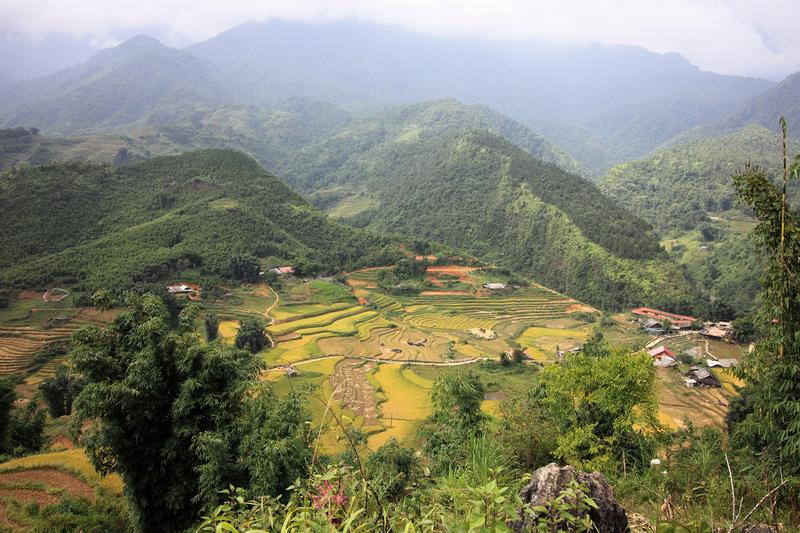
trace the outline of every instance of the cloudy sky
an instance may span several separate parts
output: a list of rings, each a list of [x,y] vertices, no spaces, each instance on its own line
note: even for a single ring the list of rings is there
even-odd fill
[[[67,42],[83,51],[110,46],[135,33],[149,33],[174,46],[181,46],[206,39],[247,20],[262,20],[271,17],[314,22],[351,18],[399,25],[412,30],[439,35],[472,36],[495,40],[515,40],[535,37],[562,43],[581,43],[592,42],[639,45],[656,52],[678,52],[703,69],[729,74],[751,75],[778,79],[800,69],[800,0],[371,0],[0,0],[0,38],[6,45],[31,46],[38,42]]]

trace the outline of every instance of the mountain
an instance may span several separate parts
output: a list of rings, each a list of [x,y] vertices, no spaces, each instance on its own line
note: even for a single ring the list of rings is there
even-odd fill
[[[565,293],[602,308],[616,308],[643,303],[676,309],[687,309],[695,301],[686,278],[661,250],[648,225],[610,201],[591,183],[552,164],[540,161],[496,134],[485,130],[429,138],[409,139],[381,152],[382,157],[369,162],[367,189],[373,191],[371,208],[363,210],[350,221],[353,225],[429,238],[521,272]]]
[[[50,134],[61,135],[113,130],[135,122],[157,109],[168,109],[178,104],[232,101],[234,93],[212,64],[189,54],[167,47],[151,37],[137,36],[114,48],[101,51],[86,62],[48,76],[0,88],[0,107],[6,126],[34,126]]]
[[[792,137],[800,138],[800,72],[795,72],[772,88],[741,103],[712,126],[721,131],[731,131],[753,123],[761,125],[774,131],[779,131],[779,116],[785,116]]]
[[[693,277],[701,282],[711,297],[741,315],[753,310],[760,287],[759,276],[763,266],[753,242],[748,235],[753,226],[749,211],[740,207],[731,176],[748,164],[757,165],[777,179],[781,176],[782,142],[779,134],[760,125],[752,124],[729,134],[695,140],[688,143],[659,151],[648,159],[622,164],[611,169],[597,184],[606,195],[650,222],[664,238],[673,257],[688,268]],[[796,205],[800,196],[800,187],[789,188],[790,201]],[[800,153],[800,142],[794,140],[790,145],[790,153]]]
[[[125,167],[73,162],[23,168],[0,174],[0,208],[4,214],[0,227],[0,285],[10,287],[43,287],[55,285],[85,289],[104,287],[124,288],[137,283],[155,282],[189,268],[210,276],[228,276],[232,254],[249,254],[266,260],[318,266],[323,273],[390,261],[399,254],[398,242],[334,223],[243,153],[226,150],[205,150],[172,157],[163,157]]]
[[[490,42],[472,38],[448,38],[427,36],[396,28],[354,21],[319,24],[292,23],[273,20],[263,23],[247,23],[185,50],[213,63],[230,79],[237,80],[239,93],[255,103],[271,103],[292,94],[325,100],[357,112],[392,104],[449,97],[488,106],[525,123],[569,124],[592,130],[612,145],[613,160],[641,156],[686,129],[715,120],[733,106],[772,87],[774,82],[703,72],[677,54],[656,54],[637,47],[588,45],[564,46],[533,41],[515,42]],[[605,160],[582,161],[604,172]],[[568,149],[579,154],[580,137],[575,137]]]
[[[751,125],[729,134],[696,140],[688,143],[659,151],[647,159],[621,164],[614,167],[599,181],[598,186],[609,197],[648,220],[664,235],[672,231],[685,231],[699,228],[703,224],[709,222],[709,215],[728,217],[744,214],[738,206],[731,176],[749,163],[765,169],[774,175],[779,174],[782,157],[782,141],[778,134],[760,125]],[[794,142],[793,148],[800,147],[800,143]]]
[[[408,144],[415,146],[422,142],[439,138],[443,135],[464,133],[478,129],[490,131],[504,137],[534,157],[557,165],[563,169],[573,172],[586,171],[577,161],[529,128],[484,106],[469,106],[452,99],[434,101],[397,107],[370,117],[353,120],[332,134],[302,148],[274,167],[291,186],[309,195],[322,207],[341,201],[347,201],[350,195],[364,195],[370,178],[376,171],[375,162],[391,157],[397,148]]]

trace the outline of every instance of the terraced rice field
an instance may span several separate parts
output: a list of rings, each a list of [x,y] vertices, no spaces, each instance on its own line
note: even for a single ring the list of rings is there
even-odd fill
[[[296,317],[286,319],[273,325],[268,328],[269,332],[275,335],[284,335],[288,333],[311,328],[320,328],[331,325],[338,320],[347,317],[362,313],[367,310],[363,306],[354,305],[329,312],[323,312],[319,314],[305,317],[301,315]]]
[[[662,422],[674,428],[684,427],[684,417],[688,418],[696,427],[713,426],[723,428],[731,394],[723,388],[686,387],[679,372],[672,369],[657,369],[656,387],[659,397],[659,417]]]
[[[408,445],[418,444],[414,435],[420,423],[432,413],[429,394],[433,382],[421,377],[402,365],[392,364],[382,364],[373,376],[387,398],[380,406],[382,421],[385,430],[369,437],[368,446],[372,449],[377,449],[392,437]]]
[[[73,309],[32,309],[25,319],[6,322],[4,326],[0,327],[0,375],[17,373],[21,372],[31,364],[37,354],[45,345],[67,339],[79,328],[86,325],[102,325],[110,321],[114,316],[112,312],[104,312],[91,308],[83,308]],[[65,320],[65,322],[49,329],[45,329],[44,323],[52,319]]]
[[[519,344],[528,349],[528,354],[535,359],[541,361],[556,360],[556,349],[569,350],[583,343],[590,333],[592,326],[587,325],[569,329],[538,327],[531,327],[525,330],[517,340]]]

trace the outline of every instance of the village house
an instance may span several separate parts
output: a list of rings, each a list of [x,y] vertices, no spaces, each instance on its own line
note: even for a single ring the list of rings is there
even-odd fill
[[[176,284],[167,286],[167,290],[169,294],[187,294],[193,292],[193,289],[187,285],[183,284]]]
[[[191,300],[198,301],[201,297],[202,288],[198,285],[182,283],[178,283],[176,284],[168,285],[167,290],[168,294],[179,296],[187,296]]]
[[[648,353],[652,358],[670,357],[674,360],[676,358],[674,353],[670,349],[663,345],[650,349]]]
[[[708,367],[711,368],[717,367],[724,368],[730,368],[734,367],[738,365],[738,359],[732,358],[727,359],[721,359],[717,360],[707,359],[706,362]]]
[[[505,290],[507,287],[507,285],[502,283],[485,283],[487,284],[483,284],[483,288],[490,290]]]
[[[677,365],[675,354],[670,349],[662,345],[652,349],[648,353],[653,359],[653,365],[660,368],[669,368]]]
[[[702,367],[692,366],[685,381],[687,386],[691,387],[695,386],[710,387],[716,388],[721,387],[720,383],[710,370]]]

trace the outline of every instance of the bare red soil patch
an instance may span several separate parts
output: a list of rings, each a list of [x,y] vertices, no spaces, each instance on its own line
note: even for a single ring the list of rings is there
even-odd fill
[[[453,265],[449,265],[447,266],[428,266],[427,273],[433,277],[436,277],[436,274],[450,275],[451,276],[456,277],[461,281],[468,281],[471,272],[476,269],[472,267]]]
[[[579,312],[590,312],[590,313],[596,310],[586,305],[576,303],[569,306],[564,310],[568,313]]]
[[[57,489],[64,490],[71,498],[84,498],[95,501],[95,493],[92,487],[77,476],[57,469],[49,468],[38,468],[18,471],[0,473],[0,483],[4,484],[13,483],[17,484],[32,483],[40,484]],[[7,490],[19,490],[17,489],[0,489],[0,491]],[[58,500],[57,494],[54,500]],[[28,503],[18,500],[21,503]]]
[[[36,300],[40,300],[43,298],[44,292],[30,291],[20,291],[18,294],[17,299],[20,301],[36,299]]]
[[[276,337],[275,340],[279,342],[284,342],[301,338],[302,337],[300,334],[295,332],[292,332],[287,334]]]

